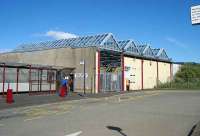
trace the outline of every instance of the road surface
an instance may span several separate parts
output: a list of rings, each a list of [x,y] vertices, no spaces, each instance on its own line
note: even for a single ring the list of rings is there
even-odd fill
[[[77,136],[149,136],[187,136],[192,128],[200,119],[200,91],[148,91],[144,92],[136,92],[100,98],[93,98],[55,103],[9,109],[0,111],[0,136]]]

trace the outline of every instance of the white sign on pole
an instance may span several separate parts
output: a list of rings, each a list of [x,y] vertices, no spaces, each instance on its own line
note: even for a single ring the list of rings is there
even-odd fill
[[[83,60],[81,60],[80,63],[80,65],[84,65],[85,61]]]
[[[196,6],[192,6],[191,9],[191,21],[193,25],[198,24],[200,24],[200,5]]]

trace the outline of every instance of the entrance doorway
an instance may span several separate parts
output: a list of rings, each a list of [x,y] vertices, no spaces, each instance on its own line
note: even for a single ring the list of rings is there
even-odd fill
[[[73,92],[74,92],[74,74],[70,74],[69,87],[70,91]]]
[[[122,90],[122,73],[121,58],[121,54],[122,53],[113,51],[109,51],[105,50],[107,51],[101,51],[100,54],[100,91],[104,92],[109,91],[114,91],[118,92]]]
[[[57,73],[57,83],[58,81],[57,88],[59,89],[61,87],[60,84],[62,80],[66,77],[69,77],[68,83],[70,91],[72,91],[73,93],[74,89],[74,69],[72,68],[66,68],[59,70]]]

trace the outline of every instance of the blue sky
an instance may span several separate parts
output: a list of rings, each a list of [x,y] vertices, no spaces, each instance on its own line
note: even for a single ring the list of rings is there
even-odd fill
[[[11,0],[13,1],[5,0],[0,0],[0,50],[3,51],[15,48],[18,44],[37,41],[52,40],[63,34],[69,36],[79,35],[78,36],[97,34],[106,33],[110,32],[114,34],[116,39],[122,40],[127,39],[132,39],[139,43],[147,43],[156,48],[165,48],[169,56],[175,61],[191,61],[200,62],[200,26],[192,26],[190,18],[190,6],[200,4],[200,0]]]

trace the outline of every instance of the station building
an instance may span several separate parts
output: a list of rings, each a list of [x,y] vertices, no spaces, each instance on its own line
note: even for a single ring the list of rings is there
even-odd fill
[[[85,87],[87,93],[94,93],[110,91],[118,91],[152,89],[160,83],[164,83],[170,81],[172,77],[172,64],[171,60],[164,49],[156,49],[152,48],[148,45],[137,45],[131,40],[117,41],[111,33],[107,33],[105,34],[88,36],[50,41],[25,44],[20,45],[15,49],[13,51],[0,54],[0,75],[0,92],[4,91],[8,88],[8,84],[16,92],[54,91],[56,91],[60,80],[66,76],[69,76],[73,80],[72,90],[78,92],[83,92],[84,83],[83,78],[85,75]],[[85,71],[84,68],[84,63],[85,65]]]

